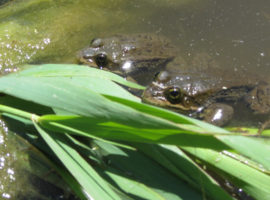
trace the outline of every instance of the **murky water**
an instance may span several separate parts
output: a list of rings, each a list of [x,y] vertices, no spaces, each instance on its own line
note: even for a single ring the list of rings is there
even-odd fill
[[[227,69],[229,74],[232,76],[237,73],[247,72],[250,75],[243,74],[243,79],[247,79],[250,76],[259,76],[263,80],[269,81],[270,69],[270,2],[265,0],[255,2],[250,0],[246,1],[242,0],[235,1],[231,0],[226,1],[216,0],[201,1],[197,0],[183,1],[162,1],[154,0],[148,1],[139,0],[128,2],[118,2],[117,9],[110,12],[115,12],[115,16],[121,15],[120,20],[116,21],[110,20],[110,24],[104,27],[102,31],[95,32],[95,29],[89,29],[89,40],[86,36],[82,45],[89,43],[93,37],[104,36],[109,36],[115,33],[134,33],[149,32],[167,36],[179,50],[181,56],[185,59],[190,61],[199,53],[209,56],[222,68]],[[265,116],[254,115],[246,109],[246,104],[239,108],[240,112],[236,112],[235,119],[231,125],[247,125],[247,121],[258,127],[258,122],[262,124],[265,120]]]
[[[168,36],[180,50],[182,56],[187,58],[192,56],[198,52],[205,52],[220,62],[223,67],[230,68],[237,70],[241,68],[257,71],[269,74],[270,58],[270,1],[247,1],[241,0],[235,1],[231,0],[227,1],[215,0],[203,1],[168,1],[164,2],[152,0],[153,1],[133,1],[121,7],[131,14],[125,21],[125,27],[116,28],[115,32],[153,32]]]
[[[22,63],[33,62],[72,62],[78,50],[88,45],[94,37],[107,36],[117,33],[152,32],[169,37],[180,50],[182,57],[190,58],[198,52],[206,52],[221,63],[223,67],[230,68],[237,70],[241,68],[258,71],[269,74],[270,56],[270,2],[266,0],[255,1],[249,0],[228,1],[214,0],[201,1],[197,0],[169,0],[165,1],[159,0],[151,0],[147,1],[139,0],[134,1],[114,0],[97,1],[93,0],[81,0],[73,1],[67,0],[57,1],[46,0],[42,1],[27,0],[21,1],[15,0],[0,8],[0,65],[4,68],[12,67]]]
[[[120,15],[117,21],[111,20],[109,25],[105,25],[102,30],[97,31],[93,28],[89,29],[88,42],[86,35],[85,39],[88,43],[92,39],[90,35],[99,36],[97,35],[107,36],[114,33],[145,32],[152,32],[169,37],[181,51],[181,55],[185,57],[191,57],[197,52],[206,52],[214,58],[222,63],[222,66],[235,69],[244,68],[249,70],[253,69],[269,73],[270,59],[270,1],[247,1],[241,0],[235,1],[231,0],[227,1],[216,0],[200,1],[196,0],[184,1],[159,1],[155,0],[149,1],[142,1],[138,0],[130,2],[119,2],[116,11],[113,7],[111,11],[115,16]]]

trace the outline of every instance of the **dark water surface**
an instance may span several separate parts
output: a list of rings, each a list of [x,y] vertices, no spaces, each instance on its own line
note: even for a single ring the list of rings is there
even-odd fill
[[[175,1],[165,1],[171,3],[159,5],[159,1],[137,1],[126,6],[132,13],[137,11],[137,23],[127,24],[127,31],[131,30],[136,32],[145,31],[153,32],[168,36],[177,46],[181,51],[181,55],[187,58],[192,56],[198,52],[205,52],[210,55],[215,59],[222,63],[222,66],[235,70],[244,69],[260,72],[264,75],[266,72],[269,76],[270,58],[270,2],[265,0],[255,1],[247,0],[240,0],[236,1],[232,0],[224,1],[219,0],[199,1],[196,0],[182,3]],[[149,11],[153,13],[146,12]]]
[[[139,0],[134,1],[112,0],[97,1],[93,0],[78,0],[74,1],[66,0],[59,1],[45,0],[41,1],[35,0],[15,0],[0,8],[0,67],[4,68],[15,67],[22,63],[57,62],[73,62],[77,51],[87,46],[94,37],[109,36],[116,33],[135,33],[149,32],[167,36],[180,50],[182,56],[188,59],[200,52],[205,52],[221,63],[222,66],[235,71],[242,69],[254,71],[269,75],[270,55],[270,2],[265,0],[254,1],[250,0],[227,1],[217,0],[208,0],[204,1],[194,0],[169,0],[165,1],[159,0],[151,0],[147,1]]]

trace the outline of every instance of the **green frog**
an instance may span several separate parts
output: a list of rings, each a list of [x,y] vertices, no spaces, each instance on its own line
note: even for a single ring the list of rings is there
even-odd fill
[[[247,107],[256,114],[266,114],[270,112],[270,88],[268,83],[259,79],[254,74],[250,76],[244,71],[230,71],[220,67],[214,60],[202,54],[195,57],[192,61],[188,62],[179,57],[169,64],[168,65],[166,70],[159,73],[151,84],[147,88],[144,92],[142,98],[144,102],[163,107],[168,108],[195,118],[198,118],[218,126],[225,126],[233,117],[236,104],[244,102]]]
[[[117,35],[105,38],[99,38],[93,39],[89,47],[86,48],[79,52],[78,57],[80,63],[85,64],[102,69],[108,70],[118,74],[128,79],[145,86],[151,83],[152,79],[149,77],[154,77],[154,74],[162,70],[164,70],[167,64],[172,61],[177,53],[176,49],[167,38],[160,36],[145,33],[143,34]]]

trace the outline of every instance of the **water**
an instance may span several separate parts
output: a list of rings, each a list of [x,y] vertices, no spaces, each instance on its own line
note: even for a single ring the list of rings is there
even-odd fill
[[[127,27],[126,31],[138,32],[143,31],[147,31],[168,36],[181,51],[181,55],[185,57],[192,57],[198,52],[204,52],[210,55],[215,59],[222,63],[222,66],[236,70],[243,69],[258,71],[269,74],[270,56],[270,1],[245,1],[241,0],[235,1],[231,0],[227,1],[216,0],[202,1],[204,2],[194,0],[183,3],[174,1],[167,1],[168,5],[165,4],[159,5],[159,1],[138,1],[130,3],[126,6],[128,11],[131,10],[131,14],[138,13],[137,22],[130,24],[127,22],[131,19],[126,20]]]
[[[243,73],[243,82],[251,76],[256,76],[261,77],[258,79],[269,81],[270,69],[270,5],[270,1],[245,1],[241,0],[235,1],[231,0],[227,1],[215,0],[201,1],[197,0],[187,1],[159,1],[153,0],[151,1],[138,1],[128,2],[118,7],[126,10],[129,14],[128,17],[125,16],[118,29],[114,30],[118,33],[141,32],[149,32],[167,36],[178,48],[182,57],[187,60],[191,61],[197,54],[202,53],[209,56],[219,64],[221,68],[227,69],[231,75]],[[259,115],[253,115],[253,113],[246,109],[246,105],[240,105],[234,119],[230,125],[253,125],[257,127],[265,121],[265,116]],[[105,36],[111,35],[105,32]]]
[[[213,0],[202,1],[196,0],[169,0],[165,1],[159,0],[151,0],[147,1],[139,0],[134,1],[114,0],[97,1],[93,0],[82,0],[72,1],[68,0],[56,1],[46,0],[42,1],[30,0],[19,1],[17,0],[7,4],[0,9],[0,24],[1,28],[0,35],[0,65],[4,68],[13,67],[23,63],[56,62],[73,62],[77,51],[87,46],[94,37],[107,36],[117,33],[149,32],[167,36],[180,50],[181,56],[191,59],[198,52],[205,52],[221,63],[222,67],[230,68],[234,70],[244,69],[259,72],[269,75],[270,55],[270,2],[265,0],[256,1],[248,0],[229,1]]]

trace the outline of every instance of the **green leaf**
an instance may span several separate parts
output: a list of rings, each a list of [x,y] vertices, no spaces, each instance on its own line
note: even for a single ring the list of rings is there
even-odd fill
[[[102,138],[110,140],[118,140],[132,142],[155,143],[173,144],[175,145],[190,146],[205,147],[217,149],[228,149],[228,147],[223,144],[211,135],[203,134],[197,134],[183,130],[177,127],[169,127],[166,129],[163,124],[155,124],[151,126],[150,124],[146,124],[134,125],[133,123],[129,123],[134,126],[123,125],[116,123],[104,121],[97,118],[93,118],[76,116],[64,116],[48,115],[44,115],[38,119],[38,122],[44,127],[51,130],[62,132],[67,132],[73,134],[84,136]]]
[[[129,106],[139,111],[166,119],[182,125],[183,126],[180,127],[188,129],[186,130],[191,130],[195,132],[200,132],[204,131],[210,133],[222,133],[226,134],[231,133],[219,127],[215,126],[212,125],[199,120],[195,119],[167,110],[153,106],[136,102],[128,100],[129,99],[120,98],[115,96],[111,96],[106,94],[102,96],[104,96],[109,99],[116,102],[120,103],[124,105]],[[191,125],[197,125],[195,126],[189,126]]]
[[[208,168],[224,176],[224,178],[228,180],[236,186],[242,189],[250,195],[256,199],[264,200],[268,200],[270,196],[270,176],[267,175],[259,170],[255,169],[254,168],[244,164],[233,158],[219,152],[214,151],[209,149],[196,148],[186,147],[181,147],[186,151],[206,163]]]
[[[196,188],[200,191],[205,191],[206,194],[213,199],[226,200],[233,199],[227,192],[223,190],[215,180],[205,172],[179,148],[177,146],[167,145],[156,145],[134,144],[137,148],[156,161],[165,168],[166,168],[180,178],[186,181],[191,185]]]
[[[83,65],[69,64],[46,64],[42,65],[25,65],[24,68],[26,69],[16,74],[20,76],[41,77],[77,77],[84,78],[82,77],[89,78],[98,78],[104,80],[111,80],[129,87],[140,89],[145,89],[145,87],[144,87],[132,82],[130,82],[117,75],[104,70],[101,70],[87,66]]]
[[[254,161],[256,161],[262,165],[262,170],[266,170],[264,169],[265,167],[268,171],[269,174],[270,170],[270,138],[266,138],[237,136],[232,137],[228,136],[217,136],[218,138],[241,154],[246,156]]]
[[[189,185],[184,181],[178,178],[173,174],[168,171],[153,160],[140,152],[136,151],[132,151],[125,149],[121,149],[112,145],[98,141],[95,142],[99,148],[101,153],[106,160],[108,164],[108,168],[105,172],[118,186],[122,190],[126,192],[130,197],[134,197],[134,199],[149,199],[153,200],[160,199],[165,200],[170,199],[174,200],[187,199],[195,199],[193,200],[202,199],[202,193]]]
[[[85,79],[84,85],[81,81],[77,82],[78,79],[56,78],[47,78],[19,77],[7,77],[0,78],[0,91],[26,100],[31,101],[47,106],[64,110],[78,115],[89,116],[109,121],[120,121],[124,123],[141,125],[146,124],[159,127],[163,125],[165,127],[173,127],[177,128],[177,125],[165,120],[155,117],[151,117],[126,106],[112,102],[108,100],[99,94],[90,90],[85,86],[87,82]]]
[[[199,167],[188,156],[194,157],[204,161],[209,167],[229,180],[233,176],[231,181],[237,186],[242,188],[254,197],[264,199],[268,196],[269,187],[260,185],[259,181],[266,185],[269,180],[268,171],[256,167],[262,164],[269,171],[269,156],[268,140],[248,137],[237,134],[233,135],[228,131],[188,117],[163,109],[141,103],[139,99],[130,94],[116,83],[137,87],[118,76],[108,72],[83,66],[73,65],[43,65],[26,68],[26,70],[0,78],[0,91],[25,100],[26,109],[29,113],[24,111],[24,106],[16,106],[19,110],[1,105],[0,109],[5,115],[24,123],[23,118],[30,119],[34,118],[38,122],[37,129],[49,143],[60,159],[64,157],[68,162],[63,161],[72,173],[78,168],[79,173],[73,176],[79,180],[83,173],[87,176],[92,176],[92,181],[98,180],[95,186],[100,187],[106,184],[106,194],[112,198],[110,183],[92,173],[94,170],[89,166],[84,166],[85,162],[73,148],[80,146],[70,136],[66,137],[66,133],[74,134],[102,140],[108,140],[160,144],[171,144],[178,145],[188,153],[187,155],[176,147],[160,146],[154,150],[145,146],[140,148],[151,158],[153,163],[157,162],[164,167],[165,171],[172,173],[190,184],[187,188],[194,187],[198,190],[202,190],[205,195],[215,199],[221,196],[228,199],[226,194],[207,173]],[[110,171],[106,171],[107,176],[121,186],[121,190],[113,188],[119,199],[129,190],[128,183],[134,187],[133,194],[146,192],[145,197],[171,199],[175,199],[174,193],[161,192],[150,187],[144,182],[134,181],[134,177],[127,177],[119,176],[120,170],[123,164],[128,166],[137,168],[144,172],[150,169],[145,165],[140,166],[140,161],[134,166],[129,166],[132,159],[128,156],[126,162],[114,163],[116,167],[109,166]],[[234,158],[227,156],[221,158],[223,164],[219,164],[219,152],[210,150],[222,150],[227,149],[238,152],[253,160],[254,164],[241,163],[240,157]],[[62,134],[53,134],[48,138],[48,134],[41,128],[56,131]],[[106,145],[113,146],[112,144],[103,143],[102,150],[106,150]],[[2,103],[14,107],[14,103],[7,103],[7,99]],[[53,109],[59,115],[51,115]],[[42,116],[32,115],[37,111]],[[35,102],[32,108],[30,101]],[[92,192],[91,187],[87,186],[88,190]],[[85,179],[81,185],[87,184]],[[112,156],[112,150],[107,154]],[[175,188],[171,184],[168,188]],[[237,175],[239,170],[242,176]],[[82,165],[76,166],[81,161]],[[99,177],[104,182],[99,182]],[[251,183],[253,178],[256,183]],[[237,167],[230,169],[232,165]],[[249,173],[251,178],[247,177]]]
[[[86,196],[96,199],[111,199],[113,200],[120,199],[96,172],[72,147],[68,145],[68,139],[63,135],[53,134],[52,136],[46,132],[40,127],[35,123],[34,124],[37,130],[43,138],[47,143],[50,148],[51,148],[66,167],[69,171],[81,185],[85,192]]]

